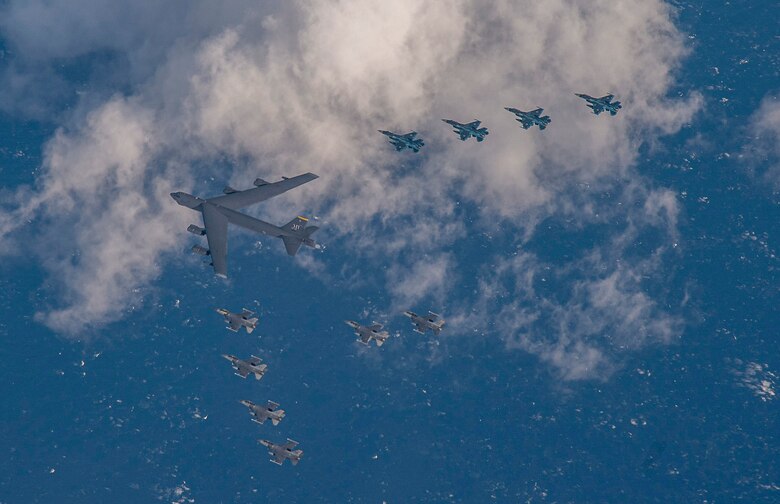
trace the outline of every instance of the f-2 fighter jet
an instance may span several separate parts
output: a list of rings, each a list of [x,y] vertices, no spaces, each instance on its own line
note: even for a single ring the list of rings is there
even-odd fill
[[[453,131],[459,135],[460,140],[464,141],[471,137],[476,138],[478,142],[482,142],[489,133],[487,128],[484,127],[480,128],[481,121],[475,120],[467,124],[463,124],[453,120],[447,119],[441,119],[446,123],[454,127]]]
[[[621,102],[617,101],[611,102],[615,95],[609,94],[599,98],[595,98],[586,94],[582,94],[576,93],[576,96],[580,97],[588,102],[588,106],[596,116],[605,111],[607,111],[613,116],[617,115],[618,110],[622,108]]]
[[[424,335],[428,329],[432,330],[435,335],[438,336],[445,324],[445,320],[440,315],[433,312],[429,311],[427,316],[421,316],[411,311],[405,311],[404,315],[410,318],[415,327],[414,331]]]
[[[267,369],[267,365],[262,363],[261,359],[253,355],[248,359],[244,360],[229,354],[222,354],[223,357],[231,362],[232,366],[236,372],[234,374],[245,379],[249,374],[253,374],[256,380],[260,380],[264,375]]]
[[[406,134],[397,134],[389,131],[381,130],[377,130],[381,133],[388,137],[390,142],[396,149],[397,152],[407,148],[417,153],[424,144],[423,140],[420,138],[416,138],[417,132],[413,131]]]
[[[279,408],[279,404],[269,400],[265,406],[258,405],[248,400],[241,400],[240,403],[249,408],[249,411],[253,421],[262,425],[269,418],[274,426],[278,425],[285,416],[285,411]]]
[[[542,117],[543,110],[541,107],[528,112],[525,112],[515,108],[509,107],[505,107],[506,110],[512,113],[516,116],[516,119],[522,126],[526,130],[535,125],[537,125],[540,130],[544,130],[551,121],[550,117],[546,115]]]
[[[217,308],[215,311],[224,317],[225,321],[228,325],[226,327],[229,331],[238,332],[241,327],[244,327],[250,335],[255,328],[259,319],[253,316],[255,313],[245,308],[243,308],[241,313],[235,313],[223,308]]]
[[[294,256],[302,244],[313,248],[317,245],[309,236],[319,228],[312,226],[306,226],[308,219],[299,216],[281,227],[249,216],[237,210],[264,201],[317,178],[315,174],[308,173],[290,178],[283,177],[282,181],[271,183],[259,178],[254,181],[255,188],[239,191],[227,186],[223,191],[224,195],[204,199],[182,192],[175,192],[170,195],[178,204],[202,213],[204,228],[191,224],[186,230],[199,236],[206,235],[208,242],[208,250],[198,244],[191,249],[195,253],[211,257],[213,267],[218,276],[227,277],[227,236],[228,222],[255,232],[281,238],[289,255]]]
[[[272,457],[270,461],[278,465],[282,465],[285,460],[290,460],[293,465],[297,465],[303,455],[303,451],[295,448],[298,444],[298,442],[288,438],[286,443],[282,444],[277,444],[267,440],[258,440],[259,443],[268,448],[269,453]]]
[[[358,341],[366,345],[369,345],[371,340],[375,340],[376,346],[382,346],[389,337],[389,333],[386,331],[382,331],[383,326],[375,322],[369,326],[364,326],[354,321],[349,320],[345,323],[353,328],[358,337]]]

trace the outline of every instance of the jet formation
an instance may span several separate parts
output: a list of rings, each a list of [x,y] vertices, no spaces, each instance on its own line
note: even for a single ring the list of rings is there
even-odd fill
[[[539,127],[540,130],[544,130],[551,121],[550,117],[548,115],[542,116],[543,110],[542,108],[537,108],[528,112],[526,112],[510,107],[505,107],[506,110],[512,113],[516,116],[516,119],[522,126],[526,130],[535,125]]]
[[[599,98],[595,98],[586,94],[575,93],[577,96],[585,100],[588,104],[587,106],[592,110],[595,115],[598,115],[607,110],[614,117],[622,107],[621,103],[618,101],[611,102],[615,95],[609,94]]]
[[[226,327],[229,331],[238,332],[242,326],[245,328],[247,333],[251,334],[255,328],[259,319],[253,316],[255,313],[245,308],[243,308],[241,313],[235,313],[223,308],[217,308],[215,311],[224,317],[225,321],[228,325]]]
[[[453,120],[447,119],[442,119],[442,121],[454,127],[453,131],[459,135],[460,140],[464,141],[473,136],[478,142],[482,142],[489,133],[487,128],[483,127],[480,128],[481,121],[475,120],[466,124],[463,124]]]
[[[354,329],[355,333],[358,337],[357,341],[369,346],[371,341],[374,340],[377,347],[382,346],[389,337],[389,333],[386,331],[382,331],[383,325],[375,322],[369,326],[364,326],[354,321],[348,320],[344,322]]]
[[[259,443],[268,448],[269,454],[272,458],[269,460],[278,465],[282,465],[285,460],[289,460],[293,465],[297,465],[303,455],[303,451],[295,448],[298,444],[298,442],[288,438],[286,443],[282,444],[277,444],[267,440],[262,439],[258,440]]]
[[[259,178],[254,181],[255,188],[239,191],[227,186],[223,191],[223,195],[204,199],[182,192],[171,193],[171,197],[179,204],[202,213],[204,228],[191,224],[186,230],[200,236],[207,235],[208,249],[198,245],[192,248],[194,253],[210,256],[216,275],[227,278],[227,233],[228,223],[259,233],[281,238],[289,255],[294,256],[302,244],[313,248],[317,245],[309,236],[319,228],[307,225],[308,219],[300,216],[280,227],[242,213],[237,210],[269,199],[317,178],[315,174],[308,173],[272,183]]]
[[[242,400],[239,402],[248,408],[253,421],[261,425],[269,418],[274,426],[278,425],[285,416],[285,412],[283,409],[279,409],[279,404],[269,400],[265,406],[256,404],[248,400]]]
[[[425,145],[421,138],[416,138],[417,132],[413,131],[406,134],[397,134],[389,131],[381,130],[377,130],[386,136],[390,139],[389,141],[396,149],[397,152],[407,148],[416,153],[419,152],[420,148]]]
[[[262,359],[253,355],[248,359],[244,360],[229,354],[222,354],[222,357],[230,361],[234,370],[237,371],[233,374],[242,378],[246,379],[249,374],[253,374],[256,380],[260,380],[264,375],[267,369],[267,365],[262,363]]]
[[[424,335],[429,328],[437,337],[445,325],[445,321],[440,315],[433,312],[429,311],[427,316],[421,316],[411,311],[405,311],[404,315],[410,318],[412,323],[415,327],[414,331]]]
[[[253,188],[240,191],[228,186],[223,189],[223,195],[203,199],[184,192],[171,192],[171,197],[180,205],[201,212],[204,228],[193,224],[186,229],[191,233],[207,237],[208,249],[196,244],[192,249],[195,253],[211,257],[211,265],[218,276],[227,278],[227,235],[228,223],[259,233],[281,238],[289,256],[296,255],[301,245],[314,248],[318,245],[310,238],[317,226],[309,226],[307,218],[299,216],[281,227],[239,212],[243,208],[262,202],[318,178],[314,173],[306,173],[292,178],[282,177],[281,181],[271,183],[257,177]],[[304,452],[297,448],[298,442],[288,438],[286,443],[279,444],[261,438],[257,441],[269,450],[270,462],[281,465],[288,459],[296,466]],[[263,425],[268,418],[275,427],[287,415],[279,404],[270,400],[262,406],[245,399],[239,402],[248,408],[254,422]],[[263,377],[267,368],[260,358],[253,355],[245,360],[229,354],[222,354],[223,358],[230,361],[236,375],[246,379],[251,373],[257,381]],[[380,323],[373,322],[369,327],[347,319],[346,324],[353,328],[360,343],[368,346],[373,339],[377,347],[382,346],[390,336]],[[259,319],[251,311],[244,308],[240,314],[220,307],[217,312],[224,317],[229,330],[238,332],[243,326],[249,334],[254,330]],[[426,317],[410,311],[405,311],[404,315],[410,318],[416,333],[425,334],[430,329],[437,337],[445,325],[445,319],[431,310]],[[543,131],[551,121],[541,107],[527,112],[510,107],[505,107],[526,130],[536,125]],[[443,119],[463,141],[473,137],[481,143],[489,133],[479,120],[464,124],[448,119]],[[409,149],[416,153],[425,145],[415,131],[405,134],[397,134],[389,131],[379,130],[398,151]],[[595,115],[607,111],[614,117],[623,105],[610,94],[597,98],[578,92],[577,96],[585,100]]]

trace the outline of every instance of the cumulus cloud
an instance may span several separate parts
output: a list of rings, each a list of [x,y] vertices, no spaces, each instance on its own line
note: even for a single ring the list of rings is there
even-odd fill
[[[3,208],[0,219],[4,238],[28,231],[45,237],[66,229],[74,240],[37,253],[53,279],[63,287],[62,305],[40,316],[53,329],[72,334],[116,319],[134,298],[131,293],[154,282],[169,252],[179,249],[186,238],[182,232],[191,216],[168,199],[167,192],[178,189],[210,194],[221,188],[197,182],[213,174],[209,162],[223,157],[234,161],[230,184],[245,187],[256,176],[270,177],[314,171],[322,177],[263,209],[264,217],[281,223],[302,208],[315,209],[333,241],[376,264],[409,251],[431,255],[434,264],[394,262],[385,280],[396,300],[410,301],[441,292],[460,258],[446,251],[466,235],[473,224],[529,239],[542,219],[563,212],[584,220],[594,218],[593,201],[571,188],[583,183],[594,191],[623,179],[643,187],[632,168],[640,143],[681,128],[699,108],[699,96],[670,99],[666,95],[685,53],[684,38],[674,27],[667,4],[657,1],[596,2],[501,0],[486,6],[461,0],[436,2],[306,1],[263,4],[233,0],[214,11],[207,2],[140,3],[123,9],[79,9],[66,2],[9,2],[4,8],[3,36],[20,54],[6,69],[19,79],[55,67],[58,61],[106,51],[122,64],[122,72],[94,70],[92,96],[49,143],[36,187],[16,189],[15,204]],[[575,299],[604,303],[604,313],[618,293],[633,300],[621,308],[641,319],[654,313],[653,299],[642,297],[632,269],[616,269],[614,278],[579,287]],[[546,360],[559,363],[576,353],[591,370],[600,366],[599,349],[561,329]],[[376,129],[419,130],[427,145],[417,157],[392,151]],[[573,92],[616,93],[626,106],[618,117],[594,117]],[[554,121],[545,132],[520,130],[503,106],[544,107]],[[673,199],[661,192],[633,191],[645,213],[675,227],[668,217],[676,214]],[[439,119],[482,120],[491,132],[485,143],[460,142]],[[538,314],[521,312],[515,326],[529,325]],[[418,273],[424,275],[423,289],[413,282]],[[35,230],[16,227],[30,219]]]

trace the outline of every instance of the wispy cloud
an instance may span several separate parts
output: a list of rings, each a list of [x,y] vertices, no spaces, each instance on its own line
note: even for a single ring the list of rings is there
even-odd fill
[[[780,188],[780,101],[777,96],[769,95],[762,102],[759,108],[753,113],[750,123],[751,140],[748,144],[747,152],[753,164],[759,166],[758,175],[771,184],[775,189]]]
[[[13,204],[0,212],[0,229],[5,240],[26,231],[44,237],[66,232],[73,239],[36,252],[52,278],[62,287],[61,305],[40,316],[51,327],[68,335],[121,318],[123,307],[134,301],[133,291],[153,283],[170,252],[180,249],[190,216],[166,196],[173,189],[217,192],[221,188],[197,182],[214,174],[209,162],[221,158],[237,160],[229,177],[234,186],[248,185],[255,176],[271,177],[313,171],[322,177],[263,210],[265,217],[281,222],[304,207],[317,211],[333,245],[340,244],[372,266],[403,250],[429,254],[435,264],[390,264],[398,273],[384,278],[396,300],[412,301],[442,290],[460,258],[448,252],[475,221],[525,237],[532,236],[538,221],[561,212],[585,220],[594,219],[590,197],[570,190],[582,183],[594,189],[612,184],[616,175],[634,185],[644,212],[675,228],[673,196],[641,189],[647,184],[631,170],[641,142],[673,132],[689,121],[701,103],[696,93],[685,99],[666,98],[675,71],[685,55],[684,37],[675,29],[668,6],[662,1],[593,2],[501,0],[486,6],[460,0],[420,3],[310,0],[253,7],[254,2],[228,1],[216,12],[205,3],[170,4],[158,10],[143,2],[128,10],[67,8],[64,2],[9,2],[4,8],[3,34],[19,54],[8,67],[15,78],[24,80],[63,59],[108,51],[123,71],[95,68],[90,89],[77,112],[49,143],[36,187],[17,189]],[[641,320],[659,310],[634,275],[641,262],[577,286],[574,300],[604,303],[603,313],[621,309]],[[515,340],[556,364],[578,354],[588,370],[601,366],[600,348],[560,327],[544,354],[514,328]],[[396,154],[377,129],[418,130],[428,144],[418,157]],[[593,117],[573,92],[616,93],[626,106],[615,118]],[[521,131],[503,106],[544,107],[554,120],[546,131]],[[445,117],[461,120],[482,119],[491,132],[485,143],[459,142],[440,120]],[[542,314],[521,311],[516,328]],[[33,33],[52,32],[51,44]],[[581,328],[587,315],[570,315]],[[570,377],[588,376],[586,371],[570,371]],[[116,88],[127,90],[125,96],[114,96]],[[31,219],[34,229],[18,227]],[[630,304],[614,305],[620,296]],[[182,23],[162,22],[172,16]]]

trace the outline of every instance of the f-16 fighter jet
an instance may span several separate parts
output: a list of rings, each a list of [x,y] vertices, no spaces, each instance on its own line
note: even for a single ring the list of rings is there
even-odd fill
[[[406,148],[410,149],[414,152],[417,153],[424,144],[423,140],[419,138],[415,138],[418,132],[413,131],[403,135],[383,130],[377,130],[381,133],[385,135],[390,139],[389,141],[396,149],[396,151],[400,151]]]
[[[515,108],[509,107],[505,107],[506,110],[516,115],[516,119],[522,126],[526,130],[535,125],[537,125],[540,130],[544,130],[551,121],[550,117],[546,115],[542,116],[543,108],[538,108],[528,112],[521,111]]]
[[[279,408],[279,404],[269,400],[265,406],[258,405],[248,400],[241,400],[240,403],[248,407],[253,421],[257,423],[262,424],[269,418],[274,426],[278,425],[285,415],[285,411]]]
[[[233,369],[237,372],[235,374],[245,379],[250,373],[253,374],[256,380],[261,380],[267,369],[267,365],[261,363],[262,361],[259,357],[253,356],[246,360],[239,359],[235,356],[228,354],[222,354],[223,358],[231,361]]]
[[[346,324],[355,329],[355,333],[358,337],[358,341],[366,345],[369,345],[371,340],[375,340],[376,346],[382,346],[389,337],[389,333],[386,331],[382,331],[383,326],[375,322],[369,326],[364,326],[354,321],[347,320]]]
[[[430,328],[437,337],[445,324],[445,320],[438,314],[429,311],[427,316],[421,316],[411,311],[405,311],[404,315],[410,318],[415,327],[414,331],[423,334]]]
[[[588,107],[592,109],[593,113],[597,115],[607,110],[613,117],[617,114],[618,110],[622,108],[621,102],[617,101],[611,102],[615,95],[609,94],[599,98],[595,98],[586,94],[582,94],[576,93],[576,96],[580,97],[588,102]]]
[[[464,141],[473,136],[477,139],[478,142],[482,142],[489,133],[487,128],[483,127],[479,127],[481,123],[478,119],[466,124],[462,124],[456,121],[447,119],[443,119],[444,122],[454,127],[454,132],[459,133],[460,140]]]
[[[241,313],[235,313],[223,308],[217,308],[216,312],[223,316],[227,324],[226,328],[234,332],[238,332],[241,327],[245,328],[247,332],[251,334],[253,330],[254,330],[259,319],[257,317],[253,317],[254,312],[243,308]]]
[[[298,176],[271,183],[259,178],[254,181],[255,188],[239,191],[227,186],[223,191],[225,195],[204,199],[182,192],[171,193],[172,197],[178,204],[201,212],[203,217],[204,228],[191,224],[186,230],[197,235],[206,235],[209,249],[197,245],[192,248],[193,252],[210,257],[216,274],[227,278],[227,229],[229,223],[260,233],[281,238],[289,255],[295,255],[302,243],[312,248],[317,246],[310,236],[318,227],[306,226],[307,218],[297,217],[287,224],[280,227],[246,215],[236,210],[264,201],[317,178],[317,174],[307,173]]]
[[[289,459],[293,465],[297,465],[303,455],[303,451],[299,449],[294,449],[299,443],[288,438],[286,443],[280,445],[267,440],[258,440],[259,443],[268,448],[269,454],[273,457],[269,460],[278,465],[282,465],[285,460]]]

